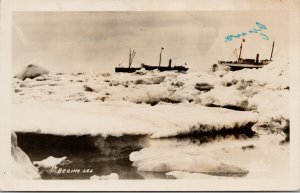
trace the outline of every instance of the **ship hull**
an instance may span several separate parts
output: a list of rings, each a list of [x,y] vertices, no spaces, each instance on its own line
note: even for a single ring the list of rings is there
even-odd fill
[[[120,67],[116,67],[115,70],[115,72],[132,73],[133,73],[141,69],[142,68],[130,68]]]
[[[177,71],[182,72],[180,71],[184,72],[188,70],[190,68],[187,68],[183,66],[176,66],[172,67],[166,66],[156,66],[144,65],[141,67],[146,68],[144,69],[149,71],[153,70],[166,71]]]
[[[267,63],[265,64],[260,63],[256,64],[249,64],[241,63],[225,62],[219,62],[220,65],[222,65],[230,67],[231,70],[233,71],[245,69],[256,69],[264,67]]]

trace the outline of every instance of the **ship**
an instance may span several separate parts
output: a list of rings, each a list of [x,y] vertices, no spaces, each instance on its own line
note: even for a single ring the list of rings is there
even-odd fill
[[[159,60],[159,64],[157,66],[147,65],[143,63],[142,62],[141,67],[137,67],[135,68],[131,67],[132,62],[134,57],[136,53],[135,51],[131,51],[131,49],[130,48],[129,61],[129,66],[127,67],[117,67],[115,68],[115,72],[119,72],[132,73],[137,71],[143,68],[148,71],[157,70],[161,72],[164,71],[172,71],[185,72],[190,68],[184,67],[188,65],[185,62],[185,66],[181,65],[176,65],[172,66],[172,59],[169,59],[169,63],[168,66],[161,66],[162,56],[162,52],[164,49],[165,48],[161,47]]]
[[[141,69],[141,67],[131,67],[132,63],[136,53],[135,51],[130,49],[129,58],[129,65],[128,67],[115,67],[115,72],[130,73],[136,72],[137,71]],[[118,65],[120,66],[120,64]]]
[[[169,59],[169,65],[167,66],[151,66],[149,65],[141,64],[142,68],[143,68],[149,71],[153,70],[157,70],[162,72],[163,71],[176,71],[180,72],[184,71],[184,72],[188,70],[189,68],[186,67],[181,65],[179,66],[173,66],[173,67],[171,66],[172,60],[173,59]]]
[[[272,59],[274,47],[274,42],[273,40],[272,48],[271,52],[270,59],[267,59],[259,60],[259,54],[256,55],[256,59],[247,59],[241,58],[242,50],[243,46],[243,42],[245,42],[244,38],[241,43],[240,48],[239,55],[236,61],[218,61],[218,64],[223,65],[230,67],[230,70],[234,71],[244,69],[256,69],[261,68],[273,61]]]
[[[164,49],[162,46],[160,52],[159,62],[158,66],[154,66],[148,65],[142,63],[141,65],[144,69],[149,71],[153,70],[164,71],[173,71],[184,72],[188,70],[190,68],[184,67],[188,64],[185,63],[185,66],[181,65],[175,66],[172,67],[172,59],[169,59],[169,63],[168,66],[161,66],[162,54],[162,52]]]

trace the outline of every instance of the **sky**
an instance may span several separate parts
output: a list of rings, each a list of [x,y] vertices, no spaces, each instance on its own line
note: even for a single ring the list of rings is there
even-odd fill
[[[255,58],[256,53],[260,53],[261,59],[269,58],[273,41],[275,41],[274,59],[279,56],[286,57],[288,53],[288,12],[268,11],[167,11],[148,12],[144,11],[138,12],[109,12],[101,11],[99,12],[14,12],[13,16],[12,43],[12,69],[15,74],[30,63],[38,64],[54,72],[113,72],[116,66],[128,66],[129,49],[134,49],[136,53],[132,66],[138,67],[142,63],[153,65],[158,65],[160,48],[164,47],[162,58],[162,65],[166,65],[171,57],[174,65],[180,65],[186,63],[191,71],[204,71],[219,60],[235,60],[234,50],[239,48],[242,39],[244,38],[242,58]],[[235,38],[231,41],[225,42],[225,37],[229,35],[235,35],[243,32],[247,32],[254,27],[258,29],[256,21],[267,27],[261,32],[268,36],[269,40],[264,40],[260,34],[248,33],[242,38]]]

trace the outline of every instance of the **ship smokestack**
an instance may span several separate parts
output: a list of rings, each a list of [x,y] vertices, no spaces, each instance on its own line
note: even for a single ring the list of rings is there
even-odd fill
[[[165,49],[162,47],[161,48],[160,53],[159,64],[159,68],[161,65],[162,55],[162,51]]]
[[[256,64],[259,63],[259,54],[257,54],[256,57]]]
[[[172,59],[169,59],[169,67],[171,67]]]
[[[272,60],[273,53],[274,47],[274,41],[273,41],[271,54],[270,59],[271,62]]]

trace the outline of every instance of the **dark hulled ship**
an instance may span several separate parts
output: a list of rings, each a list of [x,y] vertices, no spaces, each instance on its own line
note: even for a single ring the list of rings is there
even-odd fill
[[[161,66],[162,55],[162,51],[164,50],[163,46],[160,51],[159,63],[158,66],[154,66],[143,64],[140,65],[147,70],[151,70],[166,71],[176,71],[180,72],[184,71],[184,72],[188,70],[188,68],[184,66],[181,65],[177,66],[173,66],[172,68],[172,59],[169,59],[169,65],[167,66]]]
[[[143,68],[148,71],[157,70],[162,72],[163,71],[173,71],[184,72],[188,70],[189,68],[186,67],[185,68],[186,64],[185,62],[185,66],[181,65],[176,66],[172,66],[172,59],[169,59],[169,65],[167,66],[161,66],[162,55],[162,51],[164,50],[163,46],[160,51],[159,63],[158,66],[147,65],[143,63],[142,62],[141,67],[137,68],[133,68],[131,67],[132,61],[134,57],[136,52],[134,50],[132,53],[130,49],[129,60],[129,67],[117,67],[115,68],[115,72],[119,72],[132,73]]]
[[[134,57],[136,53],[135,51],[130,49],[129,58],[129,66],[127,67],[117,67],[115,68],[115,72],[131,73],[132,73],[141,69],[142,68],[135,67],[131,67]]]
[[[266,65],[270,63],[272,61],[272,57],[274,48],[274,43],[273,41],[272,48],[270,59],[267,59],[259,60],[259,54],[256,55],[256,59],[245,59],[241,58],[242,51],[242,47],[244,40],[243,40],[241,44],[240,49],[239,55],[236,61],[219,61],[217,62],[221,65],[229,66],[232,71],[239,70],[247,68],[249,69],[256,68],[261,68]]]
[[[184,72],[188,70],[189,68],[186,67],[181,65],[179,66],[173,66],[173,67],[171,66],[172,60],[173,59],[169,59],[169,65],[167,66],[153,66],[149,65],[141,64],[142,68],[143,68],[149,71],[153,70],[164,71],[176,71],[180,72],[184,71]]]

